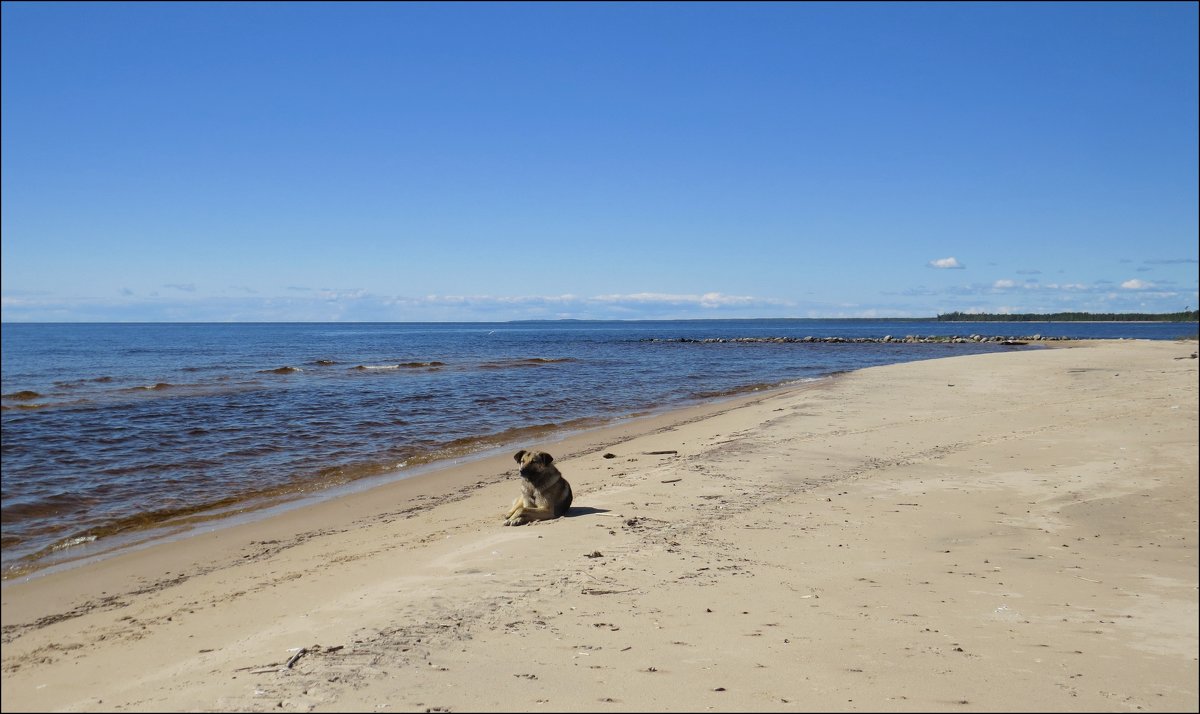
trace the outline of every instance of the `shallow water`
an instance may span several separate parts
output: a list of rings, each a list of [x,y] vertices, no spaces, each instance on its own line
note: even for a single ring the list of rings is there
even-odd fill
[[[915,335],[968,335],[1174,338],[1195,332],[1195,324],[1131,323],[957,323],[878,321],[706,321],[360,324],[3,324],[2,557],[6,577],[68,557],[73,549],[124,534],[318,493],[364,479],[403,474],[415,466],[510,444],[532,444],[561,432],[594,426],[638,414],[875,365],[972,353],[1031,348],[981,344],[910,344],[698,343],[677,340],[748,337],[873,337]]]

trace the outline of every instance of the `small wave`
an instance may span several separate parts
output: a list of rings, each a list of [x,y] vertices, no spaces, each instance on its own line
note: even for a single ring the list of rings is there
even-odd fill
[[[550,435],[564,432],[582,430],[606,423],[604,419],[587,417],[581,417],[559,423],[549,422],[511,428],[485,435],[465,437],[446,442],[428,452],[410,458],[410,463],[424,463],[461,456],[512,443],[542,440]]]
[[[482,363],[479,368],[486,369],[500,369],[543,366],[542,365],[563,363],[578,362],[579,360],[575,358],[513,358]]]
[[[725,389],[707,391],[695,392],[690,395],[697,399],[716,399],[735,396],[779,387],[793,382],[781,382],[779,383],[757,383],[732,387]]]
[[[137,391],[141,390],[146,391],[153,391],[169,389],[175,386],[173,384],[165,382],[160,382],[153,385],[146,385],[130,388],[125,391]]]
[[[91,384],[100,383],[112,383],[113,377],[98,377],[100,378],[86,379],[62,380],[53,382],[54,386],[64,390],[77,389]]]
[[[265,370],[260,370],[259,373],[272,374],[289,374],[304,371],[300,368],[289,366],[283,366],[278,368]]]
[[[65,389],[71,389],[80,387],[92,383],[97,383],[104,384],[113,382],[114,378],[110,376],[101,376],[93,378],[58,381],[54,382],[54,386]]]
[[[36,391],[28,390],[20,390],[22,391],[14,392],[9,394],[3,395],[4,399],[27,401],[43,396]]]
[[[362,371],[377,370],[392,370],[422,368],[433,368],[445,366],[446,363],[438,361],[430,361],[428,362],[409,362],[390,365],[358,365],[351,369]]]
[[[12,524],[28,520],[34,520],[76,512],[95,503],[95,499],[90,494],[86,495],[74,493],[60,492],[36,496],[32,496],[12,502],[12,498],[6,494],[10,502],[4,504],[1,511],[5,526],[7,530]]]
[[[345,464],[322,468],[316,474],[311,485],[319,489],[324,489],[383,474],[393,470],[394,464],[390,463],[367,463]],[[298,490],[303,491],[308,489],[301,488]]]
[[[331,366],[337,364],[335,361],[326,359],[320,359],[312,362],[311,364],[319,366]]]
[[[51,547],[52,551],[64,550],[79,545],[92,542],[96,540],[98,536],[92,535],[86,535],[68,539],[65,541],[52,546]]]

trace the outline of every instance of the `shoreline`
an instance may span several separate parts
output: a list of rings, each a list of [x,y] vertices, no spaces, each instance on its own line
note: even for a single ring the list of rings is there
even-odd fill
[[[472,710],[621,711],[722,709],[781,710],[1193,710],[1197,707],[1196,568],[1197,375],[1194,342],[1090,340],[1047,349],[965,356],[890,365],[650,416],[545,443],[577,493],[570,516],[534,526],[501,528],[498,517],[516,488],[510,454],[496,454],[247,523],[217,529],[54,573],[9,581],[3,591],[3,710],[272,711]]]
[[[421,477],[458,466],[464,466],[520,448],[524,442],[514,441],[467,454],[446,456],[298,496],[290,488],[281,495],[251,498],[212,510],[190,513],[159,523],[88,540],[82,539],[71,545],[57,544],[52,551],[37,562],[21,564],[20,559],[8,566],[0,577],[0,588],[48,573],[59,572],[160,544],[188,538],[198,533],[250,523],[363,491],[387,486],[398,481]],[[742,403],[759,399],[774,393],[838,377],[847,372],[839,370],[818,377],[798,379],[779,384],[750,386],[733,392],[708,397],[697,403],[671,406],[609,418],[595,418],[602,424],[550,433],[543,443],[557,443],[571,438],[653,418],[673,419],[675,414]],[[1035,348],[1054,348],[1084,344],[1092,339],[1032,336],[1024,337],[951,336],[918,336],[877,338],[652,338],[642,341],[714,343],[777,342],[806,343],[849,343],[940,344],[945,342],[1004,343],[1008,340],[1022,340],[1019,345],[1031,344]]]
[[[445,471],[469,469],[477,462],[494,461],[490,469],[493,478],[501,476],[511,453],[523,446],[524,442],[514,442],[489,447],[473,453],[442,458],[336,486],[292,499],[269,498],[260,503],[253,499],[228,506],[213,513],[201,512],[146,528],[108,536],[106,541],[95,540],[74,546],[85,552],[49,557],[45,563],[11,570],[0,577],[0,589],[55,572],[62,572],[159,545],[179,541],[203,533],[245,525],[280,516],[297,509],[303,509],[412,480],[421,479],[412,486],[420,494],[431,495],[442,490],[437,481]],[[673,406],[606,419],[604,424],[550,433],[541,443],[550,445],[627,438],[629,433],[641,433],[642,424],[653,420],[655,429],[669,428],[673,423],[691,420],[748,404],[787,390],[816,386],[845,373],[837,372],[816,378],[808,378],[766,387],[756,386],[740,392],[713,397],[695,404]]]

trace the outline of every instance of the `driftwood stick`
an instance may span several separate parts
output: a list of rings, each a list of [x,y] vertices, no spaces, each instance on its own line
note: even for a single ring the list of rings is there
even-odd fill
[[[297,661],[309,651],[307,648],[302,648],[298,651],[286,662],[285,667],[287,669],[291,669],[295,663]]]
[[[236,668],[232,671],[238,672],[245,671],[251,671],[251,673],[258,673],[270,671],[277,671],[280,665],[276,664],[264,666],[260,665],[255,665]]]

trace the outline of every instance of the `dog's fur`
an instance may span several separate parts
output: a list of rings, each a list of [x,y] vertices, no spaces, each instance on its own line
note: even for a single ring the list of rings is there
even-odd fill
[[[504,521],[505,526],[517,526],[537,520],[550,520],[566,514],[573,500],[571,487],[553,463],[553,457],[546,452],[533,450],[520,450],[513,457],[520,465],[520,473],[522,484],[522,494],[513,501]]]

